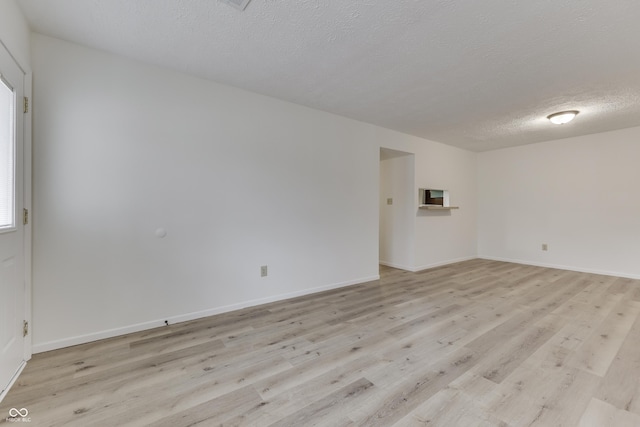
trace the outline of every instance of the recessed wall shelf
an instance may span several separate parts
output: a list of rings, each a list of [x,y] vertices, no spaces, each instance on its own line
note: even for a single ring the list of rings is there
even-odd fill
[[[421,209],[434,210],[446,210],[459,209],[459,207],[455,206],[444,206],[424,205],[419,205],[420,210]]]
[[[447,190],[435,189],[431,189],[419,188],[419,208],[421,209],[445,211],[455,209],[459,209],[459,207],[449,205],[449,193]]]

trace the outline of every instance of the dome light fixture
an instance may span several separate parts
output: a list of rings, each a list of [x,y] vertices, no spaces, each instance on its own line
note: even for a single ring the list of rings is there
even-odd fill
[[[580,111],[574,110],[570,110],[568,111],[564,111],[555,113],[548,116],[547,117],[552,123],[562,125],[560,124],[565,124],[569,122],[575,118]]]
[[[243,12],[251,0],[219,0]]]

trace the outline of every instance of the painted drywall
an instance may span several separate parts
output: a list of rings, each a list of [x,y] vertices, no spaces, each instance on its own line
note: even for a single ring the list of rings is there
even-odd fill
[[[482,257],[628,277],[640,278],[640,201],[638,197],[640,146],[640,127],[482,153],[478,160],[479,230],[478,254]],[[541,250],[544,243],[548,244],[548,251]]]
[[[421,270],[458,261],[472,259],[477,256],[477,205],[476,194],[478,190],[476,185],[477,173],[477,154],[441,144],[422,144],[416,151],[416,183],[414,194],[416,217],[415,270]],[[430,188],[448,190],[450,195],[450,205],[460,207],[456,210],[444,211],[418,210],[418,188]]]
[[[21,11],[14,0],[2,0],[0,3],[0,41],[9,51],[16,61],[26,73],[30,71],[31,54],[30,51],[30,29]]]
[[[475,258],[477,253],[477,153],[464,150],[436,142],[417,138],[402,134],[394,134],[394,138],[380,138],[380,146],[385,149],[414,154],[415,163],[413,190],[411,198],[412,233],[414,241],[413,264],[406,270],[417,271]],[[419,210],[418,188],[436,188],[449,190],[451,203],[461,209],[445,212]]]
[[[379,152],[380,146],[420,149],[423,158],[443,145],[145,64],[36,34],[32,36],[34,79],[34,351],[41,351],[161,325],[164,319],[174,322],[378,278]],[[466,157],[476,155],[459,149],[445,148],[453,154],[442,159],[453,171],[466,167]],[[260,265],[268,265],[269,276],[260,278]],[[467,237],[475,245],[475,228]],[[467,244],[451,257],[466,253]],[[164,238],[157,237],[160,228],[167,232]]]
[[[401,153],[383,149],[380,164],[380,213],[379,236],[379,259],[380,264],[411,271],[414,267],[415,247],[415,211],[414,206],[415,158],[414,154]],[[386,201],[391,198],[391,205]]]

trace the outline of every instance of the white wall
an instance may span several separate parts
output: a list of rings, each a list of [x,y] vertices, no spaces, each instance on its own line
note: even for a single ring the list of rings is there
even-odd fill
[[[466,166],[470,153],[362,123],[154,67],[43,36],[33,34],[34,102],[34,352],[160,325],[164,319],[179,321],[294,295],[375,279],[378,273],[379,147],[396,145],[420,151],[422,158],[443,149],[449,155],[434,160],[453,173]],[[454,253],[445,253],[453,259],[468,255],[466,242]],[[269,277],[259,278],[260,265],[269,265]],[[168,235],[161,240],[154,234],[157,228],[166,228]],[[476,230],[466,229],[475,251]],[[464,187],[475,187],[472,178]]]
[[[415,155],[391,151],[382,149],[383,156],[380,162],[380,196],[379,259],[381,264],[408,270],[414,270],[415,244],[415,207],[414,196],[415,170]],[[392,205],[387,204],[388,198],[392,198]]]
[[[477,153],[471,152],[447,145],[402,134],[396,134],[395,138],[380,139],[380,146],[386,149],[414,154],[415,168],[411,207],[413,226],[412,234],[414,238],[413,263],[408,270],[417,271],[451,263],[476,258],[477,251]],[[418,188],[433,188],[449,190],[450,194],[451,204],[461,208],[448,212],[437,212],[418,209]]]
[[[477,188],[476,184],[477,174],[477,154],[441,144],[420,144],[416,151],[416,182],[414,192],[416,219],[416,240],[415,271],[446,264],[451,262],[472,259],[477,256],[477,202],[476,198]],[[459,206],[459,210],[445,211],[418,210],[418,188],[428,188],[448,190],[450,194],[450,206]]]
[[[640,200],[638,187],[640,183],[640,127],[482,153],[479,157],[478,187],[479,191],[479,233],[478,252],[480,257],[520,262],[636,278],[640,278]],[[540,250],[543,243],[548,244],[548,252]]]
[[[30,30],[26,21],[15,1],[16,0],[2,0],[0,3],[0,41],[8,50],[25,72],[29,72],[31,59],[30,46]]]

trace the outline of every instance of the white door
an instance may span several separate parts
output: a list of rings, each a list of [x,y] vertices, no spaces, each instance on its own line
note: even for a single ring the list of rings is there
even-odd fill
[[[23,333],[23,323],[25,319],[25,303],[26,299],[25,278],[24,227],[23,223],[24,189],[23,165],[24,145],[24,108],[23,104],[24,74],[4,47],[0,43],[0,398],[25,362],[25,339]]]

